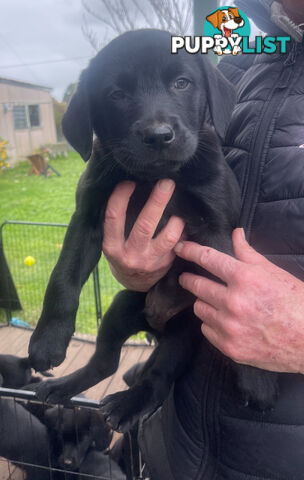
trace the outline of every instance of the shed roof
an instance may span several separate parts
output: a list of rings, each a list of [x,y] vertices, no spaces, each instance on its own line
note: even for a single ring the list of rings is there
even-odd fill
[[[0,84],[8,84],[16,86],[29,88],[39,90],[47,91],[51,91],[53,89],[50,87],[34,84],[29,82],[20,81],[18,80],[1,77],[0,78]]]

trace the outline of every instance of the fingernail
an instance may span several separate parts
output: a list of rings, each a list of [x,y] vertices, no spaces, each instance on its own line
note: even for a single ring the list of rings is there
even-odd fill
[[[173,186],[174,186],[174,182],[170,179],[164,179],[159,182],[159,189],[163,192],[167,193],[172,190]]]
[[[183,242],[178,242],[175,247],[175,249],[174,247],[175,252],[179,253],[183,248],[184,244]]]
[[[246,241],[246,238],[245,233],[243,228],[240,228],[241,235],[244,241],[245,239]]]

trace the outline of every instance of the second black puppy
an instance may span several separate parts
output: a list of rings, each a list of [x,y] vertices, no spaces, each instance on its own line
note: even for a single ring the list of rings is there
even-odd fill
[[[92,60],[88,69],[82,73],[77,91],[73,97],[63,121],[63,130],[67,139],[88,163],[77,190],[77,206],[68,229],[59,260],[52,274],[46,292],[42,314],[30,343],[29,353],[32,364],[36,369],[44,369],[60,364],[65,357],[66,349],[75,327],[75,320],[81,288],[100,257],[103,237],[103,222],[108,199],[115,186],[124,179],[136,182],[136,188],[130,200],[126,218],[126,237],[130,232],[157,179],[172,178],[177,186],[157,229],[156,235],[174,214],[186,221],[185,234],[188,239],[233,255],[231,235],[238,222],[240,206],[240,195],[237,183],[223,156],[218,136],[223,139],[235,101],[233,88],[203,55],[171,54],[171,37],[169,33],[156,30],[140,30],[126,33],[113,41]],[[175,315],[167,324],[161,336],[158,346],[150,358],[138,383],[129,390],[109,397],[103,403],[103,410],[115,429],[126,430],[136,422],[140,414],[156,407],[166,398],[173,381],[185,369],[200,338],[200,323],[191,310],[194,299],[178,286],[178,275],[185,270],[208,275],[191,264],[176,259],[168,274],[146,294],[126,291],[119,294],[105,316],[98,336],[96,352],[87,366],[71,375],[42,385],[38,389],[39,397],[50,402],[61,401],[83,391],[114,372],[118,364],[121,346],[128,337],[140,330],[154,331],[151,326],[157,326]],[[256,391],[249,384],[248,390]],[[93,145],[93,133],[97,137]]]
[[[28,384],[40,382],[41,378],[32,375],[32,371],[29,359],[7,354],[0,354],[0,387],[9,388],[21,388]],[[39,372],[43,375],[48,377],[52,376],[49,372]]]

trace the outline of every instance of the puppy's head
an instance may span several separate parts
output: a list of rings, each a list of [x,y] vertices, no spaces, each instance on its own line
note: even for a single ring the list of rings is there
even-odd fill
[[[218,29],[222,31],[223,35],[227,37],[231,36],[232,31],[243,26],[244,26],[244,21],[239,12],[238,8],[230,7],[227,9],[221,10],[219,9],[215,12],[207,17],[207,19],[213,26],[213,27]]]
[[[104,451],[109,445],[112,438],[112,432],[110,428],[106,423],[101,412],[77,407],[73,409],[58,407],[51,407],[44,412],[44,424],[55,434],[56,442],[59,446],[58,457],[58,462],[61,468],[73,471],[79,468],[87,453],[88,449],[94,445],[97,450]]]
[[[112,152],[116,161],[127,171],[139,175],[143,173],[153,175],[157,172],[167,175],[177,170],[194,155],[200,142],[200,137],[208,109],[216,130],[222,138],[228,122],[234,102],[233,88],[215,68],[202,55],[191,55],[183,51],[176,55],[171,54],[171,34],[157,30],[140,30],[127,33],[115,39],[92,60],[87,70],[82,73],[77,92],[73,97],[63,120],[63,130],[67,139],[82,156],[86,160],[91,156],[93,131],[105,149]]]

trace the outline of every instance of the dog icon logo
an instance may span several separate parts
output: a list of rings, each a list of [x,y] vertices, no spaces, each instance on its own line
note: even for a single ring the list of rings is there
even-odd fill
[[[214,51],[217,55],[230,54],[236,55],[242,52],[242,37],[245,36],[249,37],[250,33],[250,24],[248,19],[237,7],[221,7],[206,17],[205,31],[206,35],[211,36],[215,39],[215,44]]]

